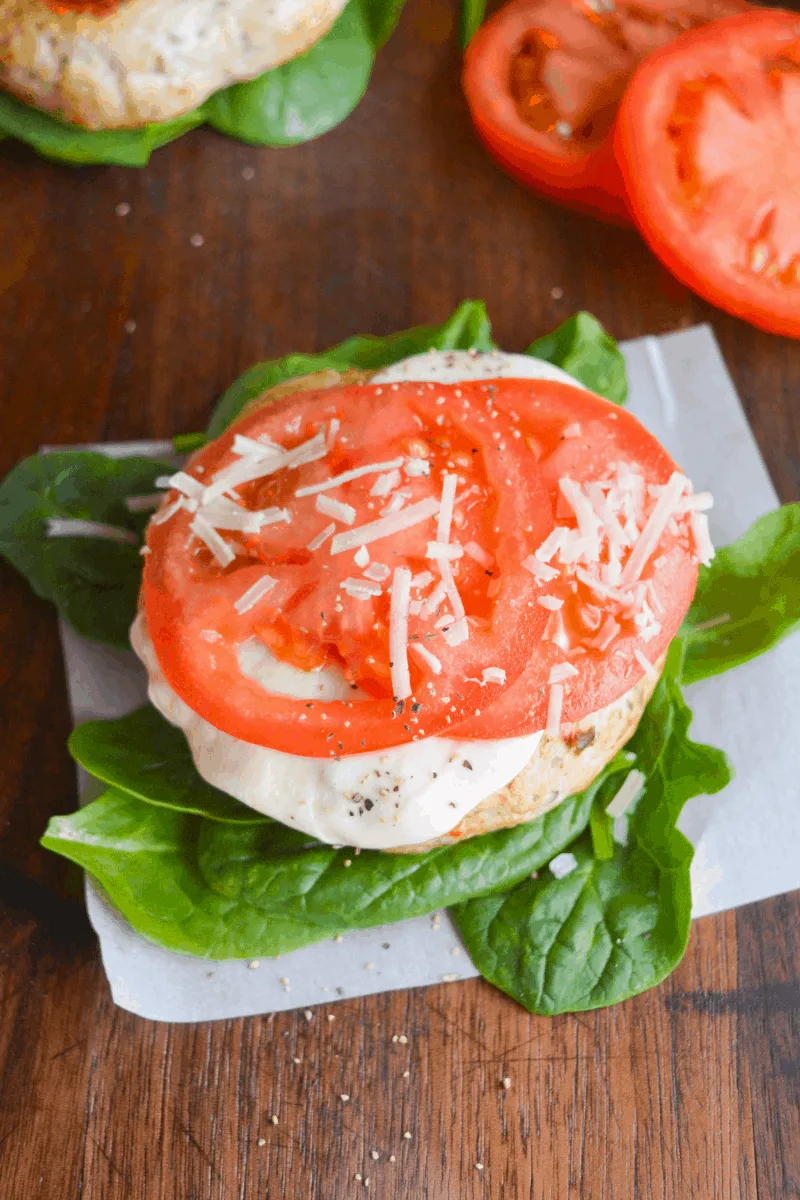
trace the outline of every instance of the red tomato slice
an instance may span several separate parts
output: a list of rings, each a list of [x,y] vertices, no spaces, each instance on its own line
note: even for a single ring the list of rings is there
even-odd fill
[[[770,332],[800,338],[800,14],[758,9],[690,34],[648,60],[637,75],[621,105],[616,147],[637,224],[653,251],[677,277],[712,303]]]
[[[522,183],[565,204],[616,222],[630,223],[623,179],[614,157],[611,131],[620,99],[636,67],[646,55],[690,29],[749,7],[739,0],[575,0],[513,0],[477,31],[466,52],[463,83],[473,122],[487,149],[505,170]]]
[[[60,15],[67,13],[74,13],[97,18],[107,16],[115,12],[119,7],[121,0],[46,0],[47,6],[54,12]]]
[[[547,615],[535,602],[542,586],[520,565],[554,526],[550,498],[527,447],[514,433],[512,423],[492,408],[491,387],[467,382],[461,386],[424,384],[347,387],[300,393],[256,411],[194,457],[187,471],[193,479],[212,487],[220,471],[242,461],[233,450],[235,437],[270,440],[290,449],[323,430],[322,459],[237,485],[235,512],[288,508],[291,522],[267,525],[257,533],[219,532],[235,557],[223,568],[193,531],[195,518],[188,510],[157,514],[148,529],[143,594],[148,629],[165,676],[177,694],[209,723],[241,740],[307,756],[338,756],[385,748],[449,730],[500,695],[522,671],[543,630]],[[397,487],[384,497],[371,494],[379,475],[376,470],[317,494],[298,497],[294,492],[363,466],[400,460],[406,510],[441,497],[444,473],[458,477],[450,543],[478,546],[491,570],[467,553],[451,562],[453,577],[470,626],[468,639],[453,645],[447,635],[457,606],[451,592],[426,621],[418,602],[434,590],[434,581],[413,591],[408,624],[408,655],[412,695],[396,703],[389,652],[390,586],[396,567],[437,576],[441,568],[426,553],[439,534],[435,514],[403,531],[371,541],[364,531],[372,566],[384,565],[388,577],[373,587],[379,595],[354,596],[352,579],[364,584],[361,527],[380,519],[386,504],[399,504]],[[335,664],[354,688],[351,700],[305,701],[270,692],[241,671],[237,648],[253,637],[261,639],[279,660],[307,669]],[[243,613],[235,605],[266,574],[277,583]],[[333,538],[310,550],[329,522],[354,537],[346,553]],[[428,459],[429,475],[404,470],[411,457]],[[325,439],[334,437],[331,421],[340,422],[333,447],[325,453]],[[353,509],[330,513],[331,500]],[[201,506],[199,514],[209,520],[214,508]],[[484,682],[486,667],[500,668]],[[412,652],[417,641],[427,653]]]
[[[636,609],[623,609],[618,603],[593,591],[579,576],[551,561],[559,576],[543,586],[545,594],[562,603],[553,622],[563,623],[559,641],[541,640],[524,672],[492,706],[456,729],[454,737],[483,739],[521,736],[546,727],[550,672],[568,662],[578,673],[564,680],[563,722],[573,722],[608,705],[632,688],[643,676],[645,668],[636,656],[637,649],[651,665],[660,658],[677,631],[696,590],[698,567],[688,518],[679,521],[676,531],[665,531],[640,578],[653,619],[644,641],[635,620]],[[561,495],[560,480],[595,485],[615,474],[615,464],[622,463],[639,472],[646,485],[664,486],[677,468],[663,447],[630,413],[589,392],[558,383],[545,381],[497,381],[495,405],[512,419],[518,417],[518,427],[539,459],[538,467],[550,493],[558,524],[575,530],[579,524]],[[604,650],[587,643],[602,641],[601,631],[608,616],[617,622],[620,630]],[[582,573],[600,574],[609,557],[605,554],[596,568],[581,566]],[[630,549],[622,555],[623,568]]]

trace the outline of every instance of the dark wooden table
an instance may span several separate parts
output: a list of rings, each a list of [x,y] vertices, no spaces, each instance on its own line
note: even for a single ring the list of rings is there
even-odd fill
[[[797,894],[696,922],[685,962],[662,988],[611,1010],[550,1020],[532,1017],[479,980],[342,1002],[305,1020],[301,1012],[188,1027],[151,1024],[113,1008],[75,879],[36,843],[49,815],[75,807],[74,771],[64,748],[69,723],[54,615],[5,567],[0,578],[0,1192],[4,1200],[335,1200],[364,1194],[391,1200],[545,1200],[789,1200],[800,1195],[800,898]],[[147,170],[58,168],[12,145],[0,149],[0,473],[42,443],[157,437],[202,427],[220,390],[253,361],[291,349],[320,349],[354,332],[382,333],[442,318],[465,296],[486,298],[501,345],[517,350],[581,306],[592,311],[621,339],[711,321],[783,501],[796,498],[800,447],[800,344],[770,337],[708,308],[668,278],[632,232],[610,229],[538,202],[496,171],[473,140],[460,95],[451,3],[411,0],[399,32],[381,56],[368,96],[347,124],[316,143],[286,152],[256,151],[202,130],[157,153]]]

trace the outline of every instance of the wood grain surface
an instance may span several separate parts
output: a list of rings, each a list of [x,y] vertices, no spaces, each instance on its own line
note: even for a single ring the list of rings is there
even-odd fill
[[[54,615],[10,570],[0,570],[0,1193],[3,1200],[333,1200],[365,1195],[390,1200],[685,1200],[789,1200],[800,1195],[800,898],[797,894],[696,922],[685,962],[663,987],[609,1011],[550,1019],[533,1018],[480,980],[353,1000],[303,1013],[185,1027],[147,1023],[112,1006],[75,875],[36,845],[49,815],[75,807],[75,781],[64,745],[69,721]],[[305,147],[272,152],[251,149],[201,129],[156,154],[146,170],[61,168],[5,142],[0,153],[0,473],[41,444],[161,436],[203,427],[215,398],[242,369],[265,356],[326,346],[354,332],[382,333],[445,317],[464,296],[486,298],[500,344],[517,350],[581,306],[592,311],[621,339],[711,321],[783,501],[796,498],[800,455],[800,344],[773,338],[710,309],[668,278],[633,232],[611,229],[540,203],[495,170],[471,136],[459,90],[452,2],[411,0],[399,31],[382,55],[366,100],[344,127]]]

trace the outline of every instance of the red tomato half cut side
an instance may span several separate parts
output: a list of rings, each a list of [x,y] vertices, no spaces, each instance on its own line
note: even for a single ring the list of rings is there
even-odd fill
[[[772,10],[754,10],[686,35],[642,64],[622,102],[615,142],[637,225],[653,251],[678,278],[715,305],[770,332],[800,338],[800,14]]]
[[[612,569],[608,544],[601,535],[602,553],[565,566],[560,551],[547,558],[540,568],[551,575],[538,602],[549,602],[551,622],[522,675],[490,707],[458,728],[455,737],[480,739],[520,736],[546,728],[552,672],[562,671],[563,705],[561,720],[568,724],[606,707],[632,688],[645,675],[645,663],[655,664],[668,647],[690,604],[697,585],[697,549],[688,513],[666,528],[632,589],[623,587],[625,563],[657,500],[648,489],[662,489],[679,469],[658,441],[629,412],[589,392],[552,381],[513,381],[513,389],[498,379],[495,403],[516,425],[535,454],[556,515],[556,527],[579,535],[584,529],[568,497],[579,487],[589,529],[600,512],[605,528],[614,527],[620,537],[622,571]],[[598,581],[597,590],[587,581],[590,577]]]
[[[463,84],[474,125],[488,151],[506,171],[522,183],[558,201],[605,219],[630,224],[623,179],[614,156],[611,133],[621,97],[636,67],[648,54],[693,28],[748,7],[740,0],[616,0],[512,0],[479,29],[466,51]]]
[[[247,742],[305,756],[334,757],[387,748],[446,732],[500,695],[523,670],[541,634],[547,616],[536,601],[542,586],[520,565],[554,526],[550,497],[528,448],[515,434],[511,422],[492,408],[492,385],[468,382],[460,385],[409,384],[333,388],[291,396],[253,413],[195,456],[148,528],[143,587],[147,626],[167,681],[188,706],[217,728]],[[254,638],[280,662],[309,671],[328,666],[353,693],[350,699],[303,700],[268,690],[241,669],[240,647]],[[397,567],[412,573],[406,638],[411,693],[396,697],[391,644],[392,587]],[[305,445],[316,438],[316,459],[223,486],[254,451],[280,463],[282,453]],[[445,476],[457,483],[447,537],[435,509],[444,494]],[[445,588],[445,572],[436,553],[442,545],[451,550],[452,587]],[[452,638],[460,603],[468,637]],[[270,588],[252,602],[241,602],[265,578]],[[388,530],[417,511],[425,518]],[[217,521],[216,538],[207,531]]]

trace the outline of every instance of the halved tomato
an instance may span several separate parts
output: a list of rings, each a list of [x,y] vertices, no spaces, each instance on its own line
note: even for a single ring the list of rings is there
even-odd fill
[[[637,225],[653,251],[678,278],[714,304],[770,332],[800,338],[800,14],[771,10],[754,10],[689,34],[652,56],[638,71],[621,105],[615,146]]]
[[[520,565],[554,526],[551,501],[528,448],[479,383],[340,387],[299,393],[254,412],[196,455],[148,529],[142,594],[147,626],[167,682],[194,712],[236,739],[306,756],[340,756],[381,749],[448,731],[499,696],[525,668],[548,616],[536,602],[542,586]],[[347,699],[314,700],[271,691],[242,669],[241,647],[254,640],[281,663],[307,671],[331,667]],[[392,641],[392,585],[399,586],[398,567],[412,574],[405,635]],[[436,515],[446,476],[458,486],[449,520]],[[409,690],[398,694],[393,654],[408,660]],[[310,442],[317,449],[295,455],[295,465],[282,466],[282,454]]]
[[[639,63],[652,51],[670,42],[686,31],[749,7],[741,0],[513,0],[479,29],[466,51],[463,84],[471,115],[482,142],[501,166],[522,183],[558,201],[611,221],[630,223],[623,179],[614,157],[611,131],[621,97]]]
[[[548,602],[559,632],[550,631],[538,644],[524,672],[497,701],[457,729],[454,736],[468,740],[520,736],[546,727],[552,671],[564,670],[562,721],[570,723],[605,707],[631,689],[665,652],[692,601],[698,577],[697,553],[690,519],[680,518],[664,529],[637,580],[646,608],[640,604],[620,605],[615,598],[624,590],[609,566],[608,544],[594,562],[579,559],[573,566],[563,567],[556,554],[538,568],[553,575],[538,602]],[[516,423],[538,464],[561,529],[580,530],[580,523],[565,496],[562,480],[581,487],[589,496],[582,501],[589,521],[595,520],[591,509],[599,511],[608,527],[619,526],[619,538],[626,543],[619,558],[623,581],[625,564],[656,503],[658,492],[679,469],[658,441],[629,412],[589,392],[556,381],[495,381],[494,405]],[[620,488],[630,491],[630,501],[617,508]],[[604,627],[612,636],[605,647]],[[591,577],[599,581],[593,586],[585,581]],[[619,628],[604,624],[609,617]],[[638,528],[633,513],[639,508]]]

